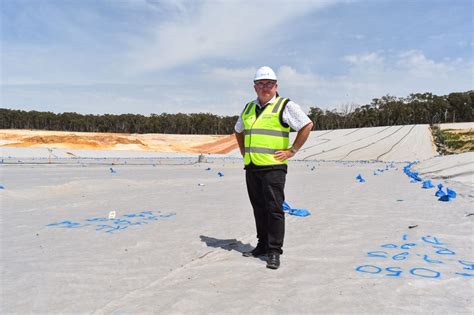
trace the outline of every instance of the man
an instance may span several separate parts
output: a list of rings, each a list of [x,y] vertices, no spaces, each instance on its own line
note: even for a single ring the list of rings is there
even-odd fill
[[[307,115],[301,110],[300,106],[288,99],[280,97],[277,92],[278,87],[276,75],[270,67],[265,66],[258,69],[254,78],[254,88],[258,98],[248,103],[245,107],[235,126],[236,136],[239,147],[245,163],[247,191],[253,208],[256,225],[258,244],[252,251],[243,253],[245,257],[256,257],[267,255],[267,268],[279,269],[285,230],[285,219],[283,209],[284,191],[287,169],[288,159],[294,156],[306,141],[312,128],[313,124]],[[289,147],[289,136],[290,128],[298,132],[295,141]]]

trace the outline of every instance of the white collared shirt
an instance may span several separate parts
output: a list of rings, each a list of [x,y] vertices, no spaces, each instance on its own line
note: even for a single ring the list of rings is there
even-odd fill
[[[298,131],[311,122],[310,118],[304,113],[298,104],[290,100],[287,104],[283,112],[282,118],[283,122],[289,125],[293,130]],[[238,119],[236,123],[234,128],[237,133],[242,133],[245,129],[242,119],[242,113]],[[271,100],[266,103],[263,107],[270,103],[274,102],[276,98],[276,94]],[[259,103],[258,98],[253,101],[258,107],[263,108]]]

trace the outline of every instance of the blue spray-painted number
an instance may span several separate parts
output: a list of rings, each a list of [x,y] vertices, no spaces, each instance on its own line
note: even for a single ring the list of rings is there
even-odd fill
[[[413,247],[417,245],[418,244],[412,243],[407,243],[400,246],[401,249],[409,250],[411,246],[412,247]]]
[[[408,258],[406,257],[410,254],[407,252],[402,252],[402,253],[395,255],[391,258],[394,260],[404,260]]]
[[[439,272],[426,268],[414,268],[410,270],[410,273],[416,276],[427,278],[439,278],[441,274]],[[423,274],[424,272],[429,273],[427,274]]]
[[[462,269],[469,270],[474,270],[474,262],[465,261],[459,260],[458,262],[463,265],[466,266],[467,266],[467,268],[465,267]]]
[[[88,226],[94,227],[96,231],[102,231],[108,233],[112,233],[116,231],[124,230],[131,226],[139,226],[148,224],[152,221],[155,221],[161,218],[167,218],[172,217],[176,215],[176,213],[167,213],[163,214],[155,215],[153,211],[144,211],[137,214],[133,213],[129,214],[124,214],[122,218],[118,218],[110,219],[103,217],[94,217],[85,219],[83,220],[89,223],[83,224],[75,222],[69,221],[64,221],[56,223],[48,224],[47,227],[72,228],[80,228]]]
[[[373,252],[368,252],[368,257],[374,257],[387,258],[388,253],[384,251],[371,251]]]
[[[439,246],[432,246],[435,248],[440,249],[436,251],[437,254],[444,255],[456,255],[456,253],[452,251],[447,248]]]
[[[474,277],[474,274],[466,273],[456,273],[454,274],[460,275],[466,277]]]
[[[370,265],[364,265],[357,267],[355,270],[359,272],[369,273],[373,274],[377,274],[381,272],[382,270],[382,269],[376,266]]]
[[[409,270],[410,274],[420,277],[427,278],[438,278],[442,275],[440,273],[434,270],[429,269],[420,267],[421,268],[413,268]],[[378,274],[382,272],[382,268],[372,265],[362,265],[355,268],[356,271],[365,273],[374,274]],[[388,272],[385,276],[396,277],[400,277],[403,271],[401,267],[388,267],[384,269]]]
[[[103,230],[107,233],[111,233],[115,231],[127,229],[129,227],[127,226],[123,226],[117,225],[119,226],[103,225],[98,225],[97,231],[102,230]]]
[[[423,258],[426,262],[430,263],[443,264],[443,262],[438,260],[431,259],[427,256],[429,255],[424,255]]]
[[[381,246],[381,247],[388,248],[397,248],[398,246],[394,244],[384,244],[382,245]]]
[[[68,221],[63,221],[61,222],[49,224],[46,226],[51,227],[70,228],[81,228],[89,225],[87,224],[81,224],[76,222]]]
[[[443,243],[439,241],[436,237],[428,236],[424,236],[426,237],[422,237],[422,240],[425,242],[436,245],[444,245]]]
[[[396,277],[400,277],[401,272],[402,274],[402,269],[399,267],[388,267],[384,269],[388,271],[388,272],[392,272],[392,274],[386,274],[386,276]],[[399,270],[396,270],[397,269]]]

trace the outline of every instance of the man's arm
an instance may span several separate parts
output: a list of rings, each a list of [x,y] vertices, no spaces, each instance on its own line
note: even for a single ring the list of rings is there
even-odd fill
[[[303,146],[307,139],[311,131],[313,126],[313,125],[312,121],[298,131],[297,135],[294,142],[292,146],[293,149],[297,151]],[[288,159],[292,157],[296,154],[289,149],[285,150],[283,150],[275,152],[275,158],[278,160],[283,161]]]
[[[296,138],[292,146],[297,152],[302,146],[303,146],[307,139],[308,138],[313,126],[313,123],[311,122],[304,127],[298,131]]]
[[[235,136],[242,156],[244,156],[245,152],[244,141],[244,135],[243,131],[242,133],[235,132]]]

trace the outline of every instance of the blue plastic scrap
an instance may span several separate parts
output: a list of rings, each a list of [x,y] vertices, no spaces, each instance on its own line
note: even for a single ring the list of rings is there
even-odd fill
[[[446,202],[451,200],[450,199],[448,195],[446,194],[444,195],[442,195],[438,200],[438,201],[442,201]]]
[[[424,182],[423,180],[422,187],[423,189],[427,189],[435,187],[432,183],[431,180],[425,180]]]
[[[435,192],[435,196],[437,197],[441,197],[445,195],[446,195],[443,190],[442,191],[443,186],[442,184],[438,184],[437,186],[438,190]]]
[[[365,179],[360,175],[362,174],[358,174],[356,177],[357,180],[359,180],[359,182],[365,182]]]
[[[446,188],[447,194],[449,197],[449,198],[453,199],[456,198],[457,194],[455,191],[448,188]]]
[[[116,173],[116,172],[111,166],[109,169],[111,173]]]
[[[212,169],[209,167],[204,170],[209,171]]]
[[[456,198],[457,194],[455,191],[448,188],[446,188],[446,194],[442,189],[443,185],[441,184],[438,185],[438,190],[435,194],[435,196],[439,197],[438,201],[444,201],[446,202]]]
[[[290,214],[291,215],[299,216],[303,217],[308,216],[311,214],[308,210],[304,209],[293,209],[286,201],[284,202],[283,203],[283,211]]]
[[[0,189],[4,189],[6,188],[2,185],[0,185]]]
[[[219,177],[225,176],[224,175],[224,174],[220,172],[217,173]]]
[[[418,163],[416,162],[411,162],[404,166],[403,168],[403,172],[412,179],[411,180],[410,182],[414,183],[418,181],[422,181],[422,188],[427,189],[432,188],[434,187],[433,183],[429,180],[425,180],[425,181],[419,177],[417,172],[414,172],[410,171],[410,167],[414,164]],[[455,198],[456,198],[456,192],[448,188],[447,188],[445,193],[442,189],[443,187],[442,183],[437,185],[438,190],[436,191],[434,195],[439,198],[437,199],[440,201],[449,201]]]
[[[409,177],[413,180],[410,181],[413,183],[417,181],[423,181],[422,178],[419,177],[417,172],[412,172],[410,169],[412,165],[416,163],[417,162],[411,162],[403,168],[403,172]]]

